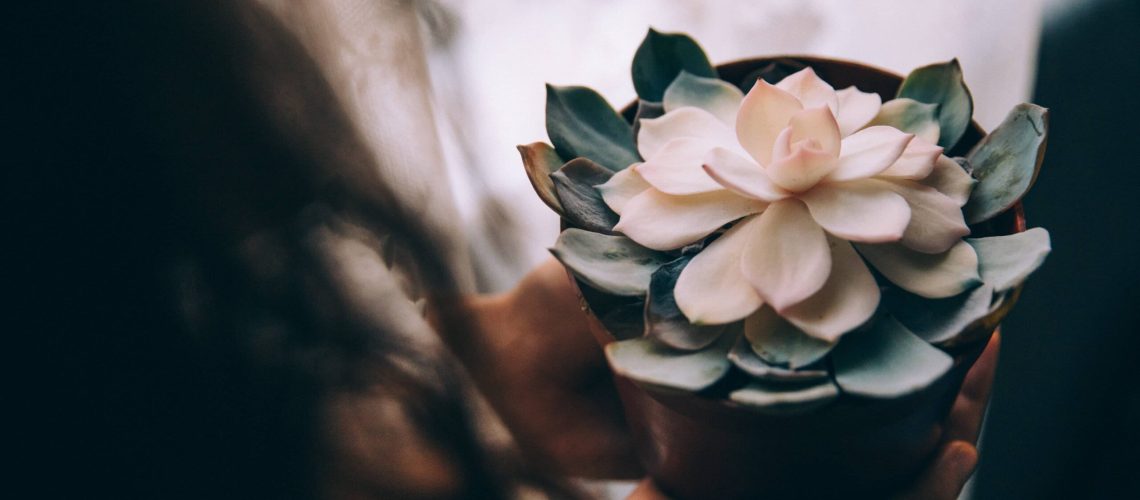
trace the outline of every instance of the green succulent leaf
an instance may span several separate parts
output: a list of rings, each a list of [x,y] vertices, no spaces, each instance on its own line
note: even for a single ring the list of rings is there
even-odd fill
[[[661,344],[650,338],[643,337],[608,344],[605,349],[606,355],[610,364],[617,373],[642,383],[693,392],[707,388],[722,378],[730,368],[726,355],[731,343],[722,340],[703,350],[693,352],[675,350]]]
[[[744,320],[744,334],[756,355],[767,363],[795,370],[812,364],[825,356],[835,345],[809,336],[781,317],[770,306],[763,306]]]
[[[1032,228],[1024,232],[1007,235],[972,239],[965,240],[977,251],[979,262],[979,270],[983,281],[993,287],[995,293],[1001,293],[1019,286],[1031,274],[1043,264],[1051,249],[1051,244],[1049,232],[1042,228]]]
[[[906,77],[899,90],[897,98],[906,98],[925,103],[938,105],[937,115],[940,127],[940,137],[937,144],[948,150],[954,146],[969,127],[973,112],[972,96],[964,81],[962,71],[957,58],[948,62],[930,65],[915,69]]]
[[[1015,294],[1015,291],[1008,291],[1004,293],[996,294],[989,308],[989,314],[993,314],[1006,305],[1006,302],[1013,299]]]
[[[555,191],[555,187],[550,175],[561,167],[564,162],[552,146],[542,142],[536,142],[531,144],[517,146],[530,182],[535,191],[543,202],[557,213],[563,214],[563,210]]]
[[[947,373],[954,363],[950,356],[921,339],[892,317],[887,316],[879,319],[869,330],[855,332],[844,337],[831,355],[834,363],[836,381],[843,392],[873,398],[897,398],[922,390]]]
[[[937,117],[939,105],[925,103],[904,97],[892,100],[883,104],[877,116],[867,126],[882,125],[894,127],[904,132],[911,133],[931,143],[937,143],[940,135],[940,127]]]
[[[605,183],[613,176],[612,172],[585,158],[577,158],[567,163],[560,169],[550,175],[563,210],[563,216],[575,226],[595,232],[610,233],[620,217],[608,207],[596,187]]]
[[[1046,148],[1048,123],[1048,109],[1026,103],[1015,106],[999,126],[979,142],[969,154],[968,158],[973,167],[972,175],[979,180],[963,210],[968,223],[975,224],[989,219],[1007,210],[1021,199],[1031,187],[1037,178]]]
[[[735,123],[735,117],[744,95],[737,87],[717,78],[712,78],[697,76],[683,70],[665,91],[663,99],[664,110],[670,112],[679,108],[689,106],[696,107],[707,111],[728,123]]]
[[[715,78],[717,74],[703,50],[693,39],[686,35],[677,33],[661,33],[651,28],[635,53],[631,69],[634,86],[638,96],[642,99],[650,101],[661,101],[667,88],[682,70],[694,75]]]
[[[693,257],[683,256],[658,268],[651,276],[645,310],[646,336],[653,338],[664,344],[676,349],[689,351],[703,349],[717,340],[725,331],[727,325],[693,325],[682,313],[675,302],[673,291],[680,273]]]
[[[933,171],[925,178],[918,181],[918,183],[936,189],[952,199],[958,206],[963,206],[967,202],[970,193],[977,182],[970,174],[972,168],[967,159],[960,157],[950,158],[958,168],[946,168],[952,166],[941,158],[936,161]]]
[[[652,273],[659,267],[670,260],[667,255],[641,246],[624,236],[606,235],[570,227],[562,232],[551,250],[552,254],[578,278],[602,292],[622,296],[644,296],[648,288]]]
[[[942,299],[929,299],[892,287],[883,293],[883,302],[887,310],[901,323],[917,336],[932,344],[941,344],[952,340],[965,331],[968,326],[989,313],[994,294],[993,287],[987,284],[956,296]]]
[[[659,102],[652,102],[643,100],[639,100],[633,124],[633,134],[636,144],[639,134],[642,119],[650,119],[657,118],[664,115],[665,111],[664,105]]]
[[[547,85],[546,120],[547,132],[558,154],[564,158],[586,157],[615,172],[623,169],[639,160],[631,128],[597,92],[586,87],[574,86],[563,87]]]
[[[618,340],[625,340],[642,336],[645,328],[644,317],[645,304],[642,300],[627,304],[623,304],[614,308],[599,318],[600,322],[605,326],[608,332]]]
[[[756,380],[752,381],[747,385],[730,393],[729,398],[733,401],[747,407],[769,413],[784,415],[801,413],[815,409],[836,399],[839,395],[839,390],[833,381],[825,377],[820,380],[793,383]]]
[[[814,369],[806,369],[794,370],[775,366],[765,361],[755,354],[748,340],[740,335],[728,355],[729,360],[738,368],[753,377],[764,380],[789,382],[794,381],[802,382],[807,381],[814,381],[827,378],[828,374],[827,370],[821,366]]]

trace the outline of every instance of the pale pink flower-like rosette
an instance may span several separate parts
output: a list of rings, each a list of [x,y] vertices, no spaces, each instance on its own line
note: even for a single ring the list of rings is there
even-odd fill
[[[756,315],[764,320],[745,322],[746,328],[784,320],[811,337],[830,343],[866,322],[878,307],[881,292],[864,259],[896,286],[928,298],[951,297],[979,283],[977,254],[962,238],[969,233],[961,211],[975,182],[935,144],[939,131],[936,125],[924,129],[919,137],[886,125],[869,125],[883,107],[879,96],[850,87],[837,92],[809,67],[773,85],[760,79],[746,96],[734,89],[703,106],[667,107],[663,117],[642,121],[637,144],[644,161],[620,172],[600,188],[605,201],[621,218],[614,229],[649,249],[670,250],[698,242],[730,223],[736,223],[700,251],[680,274],[673,293],[680,310],[695,324],[725,324]]]

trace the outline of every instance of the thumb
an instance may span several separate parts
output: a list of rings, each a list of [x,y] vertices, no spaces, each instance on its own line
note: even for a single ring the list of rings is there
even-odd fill
[[[977,449],[970,443],[958,440],[950,442],[943,446],[937,457],[918,478],[913,486],[902,495],[899,500],[953,500],[957,499],[962,489],[972,474],[978,462],[978,456]]]

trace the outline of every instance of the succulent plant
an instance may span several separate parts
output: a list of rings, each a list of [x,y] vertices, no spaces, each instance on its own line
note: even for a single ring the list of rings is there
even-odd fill
[[[986,336],[1012,306],[1025,279],[1041,265],[1050,250],[1049,234],[1041,227],[1009,235],[992,235],[993,220],[1008,214],[1033,184],[1042,161],[1047,133],[1047,110],[1031,104],[1017,105],[999,126],[962,157],[947,157],[970,130],[973,104],[957,60],[916,69],[908,75],[892,100],[852,87],[836,90],[803,61],[776,62],[740,82],[722,81],[698,44],[687,36],[650,31],[634,55],[632,73],[639,100],[624,118],[597,93],[586,87],[547,87],[547,129],[551,144],[537,143],[519,147],[528,176],[540,197],[563,218],[566,227],[551,250],[579,282],[587,301],[616,338],[605,350],[613,370],[653,390],[698,393],[727,398],[741,406],[774,413],[810,411],[843,395],[879,399],[900,398],[929,386],[951,369],[953,358],[947,351]]]

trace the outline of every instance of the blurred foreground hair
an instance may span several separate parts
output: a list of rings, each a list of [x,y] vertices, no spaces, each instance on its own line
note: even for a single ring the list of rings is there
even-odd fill
[[[424,436],[455,460],[459,475],[448,497],[497,498],[509,496],[522,471],[487,453],[477,438],[462,378],[445,354],[411,341],[346,294],[348,277],[332,253],[346,241],[371,249],[390,267],[398,254],[431,294],[455,294],[455,282],[437,239],[376,175],[376,167],[312,59],[272,16],[252,1],[176,1],[40,8],[24,21],[36,30],[22,77],[26,84],[14,117],[28,133],[22,146],[34,154],[9,172],[9,185],[22,187],[11,199],[30,213],[19,222],[18,257],[8,274],[24,287],[18,307],[37,320],[32,334],[47,342],[47,352],[80,354],[50,358],[63,369],[45,370],[43,392],[59,406],[43,413],[52,436],[38,443],[43,460],[34,466],[53,477],[39,486],[41,492],[74,489],[84,497],[149,498],[309,498],[331,495],[328,483],[346,480],[330,470],[341,465],[328,441],[327,405],[339,394],[378,392],[397,399]],[[399,489],[397,478],[373,480],[373,498],[415,497],[418,492]],[[443,314],[444,328],[460,327],[463,319]],[[535,476],[533,480],[556,495],[561,487]]]

